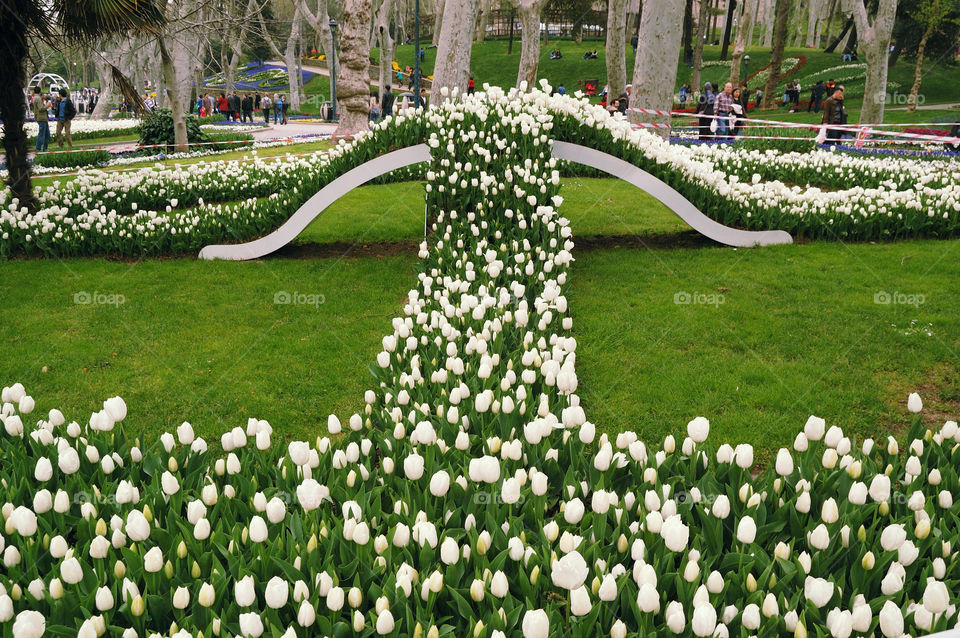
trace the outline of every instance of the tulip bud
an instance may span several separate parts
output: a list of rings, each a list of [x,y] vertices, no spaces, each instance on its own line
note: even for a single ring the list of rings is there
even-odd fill
[[[875,565],[875,557],[872,551],[868,551],[864,556],[861,562],[862,567],[866,570],[871,570]]]
[[[139,595],[134,597],[131,603],[130,609],[133,616],[138,617],[142,616],[145,613],[146,607],[144,598]]]

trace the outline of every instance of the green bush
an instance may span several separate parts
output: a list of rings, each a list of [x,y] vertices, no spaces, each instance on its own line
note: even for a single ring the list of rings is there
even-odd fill
[[[746,130],[750,131],[747,135],[767,138],[778,137],[789,138],[781,140],[773,139],[740,139],[736,141],[737,148],[749,151],[754,150],[760,151],[773,150],[783,153],[796,152],[802,153],[810,152],[816,149],[815,133],[799,128],[755,128]],[[809,136],[809,139],[788,139]]]
[[[58,152],[41,154],[35,155],[34,162],[36,165],[45,167],[68,168],[86,166],[92,166],[107,162],[111,159],[110,153],[104,150],[91,150],[89,151],[65,152]]]
[[[157,145],[166,144],[169,152],[173,150],[173,145],[175,141],[173,117],[170,109],[161,109],[146,116],[141,123],[139,129],[140,138],[139,145]],[[192,144],[206,141],[206,137],[201,128],[197,117],[193,115],[186,115],[186,123],[188,142]]]

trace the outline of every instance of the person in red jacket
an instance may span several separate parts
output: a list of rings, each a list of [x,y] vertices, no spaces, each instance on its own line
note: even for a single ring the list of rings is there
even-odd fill
[[[229,103],[227,97],[222,93],[217,99],[217,108],[218,112],[222,114],[227,115],[229,111]]]

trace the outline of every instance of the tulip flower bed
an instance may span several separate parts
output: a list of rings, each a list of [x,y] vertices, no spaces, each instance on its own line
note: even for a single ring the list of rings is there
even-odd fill
[[[957,495],[960,433],[952,420],[925,432],[918,417],[902,452],[893,438],[858,442],[811,416],[791,448],[778,451],[775,465],[755,475],[751,444],[713,445],[705,418],[690,420],[681,441],[671,435],[655,448],[631,432],[598,436],[577,396],[577,345],[565,292],[574,247],[569,224],[560,214],[559,171],[548,150],[557,122],[549,100],[537,94],[518,97],[495,90],[432,109],[418,121],[433,154],[426,187],[434,232],[419,249],[418,281],[384,339],[361,410],[348,417],[329,416],[326,433],[313,441],[285,441],[267,421],[254,418],[222,435],[215,451],[186,422],[154,441],[138,440],[124,401],[114,396],[88,418],[73,421],[55,409],[32,418],[36,403],[18,383],[1,390],[0,479],[3,522],[0,621],[15,638],[55,635],[191,636],[438,635],[541,638],[549,636],[732,635],[915,635],[955,626],[960,576],[955,547],[960,540]],[[907,405],[915,413],[923,408],[914,394]]]
[[[551,114],[550,138],[583,143],[622,157],[668,182],[708,215],[727,225],[752,229],[780,228],[798,236],[866,240],[912,237],[946,237],[960,234],[960,164],[956,159],[923,161],[900,158],[859,156],[825,151],[797,154],[671,144],[642,130],[633,130],[625,119],[577,98],[533,92],[534,100]],[[350,142],[342,142],[333,153],[265,162],[217,164],[123,174],[90,171],[62,189],[48,188],[38,191],[41,208],[32,214],[20,209],[7,188],[0,193],[0,256],[41,253],[54,256],[107,254],[133,255],[193,252],[208,244],[252,239],[274,229],[318,189],[343,172],[387,150],[422,142],[430,129],[427,114],[414,112],[388,119]]]

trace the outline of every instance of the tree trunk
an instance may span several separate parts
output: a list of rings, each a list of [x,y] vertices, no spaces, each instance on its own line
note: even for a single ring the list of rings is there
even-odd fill
[[[478,18],[478,22],[475,37],[475,42],[484,42],[486,35],[488,25],[489,26],[493,8],[493,2],[490,0],[482,0]]]
[[[862,0],[846,0],[848,6],[853,13],[859,45],[863,53],[867,66],[863,101],[860,114],[860,123],[882,123],[886,98],[888,66],[888,51],[897,8],[897,0],[879,0],[879,6],[872,24]]]
[[[541,12],[546,0],[514,0],[514,7],[518,10],[521,27],[521,53],[516,84],[518,88],[524,87],[528,90],[535,89],[540,52],[540,43],[539,36]]]
[[[94,63],[96,71],[100,84],[100,89],[97,103],[91,116],[91,119],[105,119],[109,114],[115,101],[114,92],[114,88],[110,64],[101,56],[94,56]]]
[[[657,3],[649,1],[643,3],[639,40],[644,46],[638,46],[633,76],[630,106],[670,111],[673,105],[682,27],[684,4],[672,2]],[[630,120],[634,122],[646,122],[669,123],[669,116],[653,116],[630,112]],[[654,129],[666,138],[670,135],[668,129]]]
[[[606,32],[606,65],[608,92],[607,99],[609,101],[620,95],[625,91],[626,77],[625,43],[626,23],[626,0],[609,0],[608,5]]]
[[[753,17],[759,0],[745,0],[743,5],[731,62],[731,72],[729,80],[735,87],[738,86],[741,80],[740,75],[740,70],[747,43],[753,30]],[[742,79],[746,81],[747,77]]]
[[[776,92],[780,77],[780,73],[783,60],[784,49],[787,36],[788,21],[792,0],[776,0],[776,16],[769,74],[765,85],[761,109],[771,109],[775,107],[776,99]]]
[[[436,0],[436,6],[435,10],[432,43],[434,46],[438,46],[440,41],[440,35],[442,28],[446,2],[445,0]]]
[[[287,69],[289,89],[289,108],[296,111],[301,109],[301,77],[297,71],[297,46],[302,34],[302,25],[303,15],[300,2],[296,4],[291,24],[291,32],[286,44],[284,55],[284,59]],[[368,55],[364,59],[366,65]]]
[[[764,23],[765,27],[763,36],[762,45],[765,48],[772,48],[774,29],[775,31],[775,12],[776,14],[775,5],[776,0],[765,0]]]
[[[691,87],[695,92],[701,90],[701,77],[703,58],[703,51],[707,30],[708,20],[709,0],[699,0],[700,4],[696,30],[696,39],[694,47],[694,54]]]
[[[817,29],[820,19],[820,15],[823,8],[822,4],[822,0],[808,0],[809,4],[808,9],[808,17],[805,44],[806,48],[813,48],[817,46]]]
[[[393,7],[393,0],[383,0],[378,12],[375,24],[375,32],[380,50],[378,94],[381,102],[386,86],[393,84],[392,79],[393,75],[392,64],[395,52],[395,42],[390,32],[390,17]]]
[[[827,9],[825,17],[826,21],[825,27],[821,30],[821,42],[816,45],[819,46],[824,41],[829,42],[832,36],[832,32],[837,5],[837,0],[827,0],[828,2]]]
[[[693,0],[686,0],[684,15],[682,42],[684,61],[685,64],[692,67],[693,63]],[[624,4],[624,29],[626,20],[625,9],[625,1]],[[610,9],[608,7],[608,25],[610,20],[609,15]]]
[[[20,23],[5,14],[5,8],[0,13],[0,35],[5,43],[6,59],[0,67],[0,116],[4,124],[4,133],[3,142],[8,173],[7,184],[19,206],[33,210],[36,203],[33,196],[31,167],[28,161],[27,137],[24,130],[25,112],[25,100],[24,93],[27,83],[25,62],[29,53],[27,34]]]
[[[340,121],[336,131],[336,135],[352,135],[368,129],[369,113],[369,59],[368,38],[371,9],[371,0],[347,0],[344,13],[346,17],[340,42],[340,69],[337,79],[337,96]]]
[[[907,108],[909,112],[916,112],[917,99],[921,85],[923,72],[922,73],[925,50],[928,41],[935,27],[935,23],[931,22],[926,28],[918,46],[914,75],[914,81],[908,97]]]
[[[479,0],[446,0],[439,42],[436,52],[432,93],[435,104],[442,102],[441,89],[446,88],[451,92],[457,88],[461,93],[465,91],[469,73],[471,53],[471,45],[475,23],[475,17]]]
[[[162,36],[157,38],[167,92],[168,105],[172,113],[174,128],[174,140],[176,152],[188,152],[189,144],[185,119],[184,105],[178,89],[178,74],[177,63],[171,55],[166,45],[165,38]]]
[[[728,50],[733,22],[734,11],[736,10],[737,4],[736,0],[728,0],[726,18],[724,28],[724,32],[722,45],[720,59],[725,61],[727,58]]]

